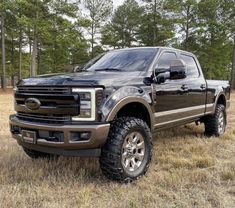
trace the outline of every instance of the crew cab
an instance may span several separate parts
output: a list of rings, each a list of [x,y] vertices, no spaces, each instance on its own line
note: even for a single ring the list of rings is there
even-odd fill
[[[10,130],[12,135],[23,148],[27,155],[32,158],[49,157],[54,155],[75,156],[93,156],[100,157],[100,165],[103,172],[109,178],[123,182],[127,182],[136,179],[147,171],[152,155],[152,134],[157,131],[182,125],[193,122],[204,123],[206,136],[219,136],[224,134],[227,122],[226,110],[229,106],[230,88],[228,81],[206,80],[196,56],[192,53],[172,48],[158,47],[140,47],[115,50],[104,53],[91,60],[77,72],[68,74],[57,74],[32,77],[21,80],[14,91],[15,105],[16,114],[10,116]]]

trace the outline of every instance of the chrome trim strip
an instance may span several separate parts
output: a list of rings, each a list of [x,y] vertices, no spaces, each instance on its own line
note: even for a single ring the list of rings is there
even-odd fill
[[[206,107],[213,107],[214,105],[214,103],[210,103],[212,104],[206,104]]]
[[[214,103],[210,103],[212,104],[206,104],[206,108],[205,113],[208,114],[213,113],[214,105]]]
[[[182,121],[189,119],[197,118],[201,116],[204,116],[206,114],[196,114],[198,115],[190,116],[182,118],[169,121],[160,123],[154,125],[154,127],[162,126],[163,125],[172,123]]]
[[[199,105],[201,106],[196,106],[190,107],[179,109],[167,111],[156,113],[154,113],[154,115],[155,117],[166,116],[171,114],[172,116],[172,114],[181,113],[187,112],[195,110],[198,110],[205,109],[206,105]]]
[[[205,115],[205,113],[206,105],[200,105],[198,106],[188,107],[184,108],[167,111],[162,112],[154,113],[155,123],[154,127],[161,126],[163,125],[172,123],[182,121],[189,119],[198,118]]]

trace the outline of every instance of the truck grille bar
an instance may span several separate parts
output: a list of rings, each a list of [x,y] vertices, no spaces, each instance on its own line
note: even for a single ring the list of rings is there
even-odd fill
[[[19,86],[17,90],[20,93],[28,93],[45,94],[66,94],[70,92],[70,89],[65,87],[66,88],[62,87],[36,87],[38,86],[32,87],[34,86],[27,87],[23,86]]]
[[[66,116],[61,115],[63,116],[50,115],[52,116],[46,115],[31,114],[17,113],[17,117],[20,119],[24,120],[28,121],[26,120],[34,121],[54,123],[60,123],[69,122],[70,120],[70,116],[68,116],[64,115]]]

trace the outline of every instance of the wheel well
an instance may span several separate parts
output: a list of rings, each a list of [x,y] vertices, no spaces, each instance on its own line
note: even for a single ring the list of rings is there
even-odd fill
[[[117,114],[117,117],[122,117],[126,116],[139,118],[145,121],[151,129],[151,121],[149,113],[145,106],[142,104],[137,102],[133,102],[128,104],[127,104],[120,109]]]
[[[226,99],[224,95],[220,95],[217,101],[217,104],[221,104],[225,106],[226,108]]]

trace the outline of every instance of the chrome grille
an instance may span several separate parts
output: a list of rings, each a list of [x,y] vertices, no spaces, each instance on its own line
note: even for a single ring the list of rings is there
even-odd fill
[[[74,94],[70,93],[70,88],[64,87],[45,87],[47,86],[33,87],[35,86],[29,87],[22,86],[18,87],[14,94],[15,100],[15,109],[17,113],[17,117],[22,120],[34,122],[58,123],[63,123],[70,122],[72,116],[78,116],[80,109],[79,101],[80,99],[78,94]],[[27,108],[25,101],[29,98],[34,98],[40,101],[40,108],[32,110]]]

